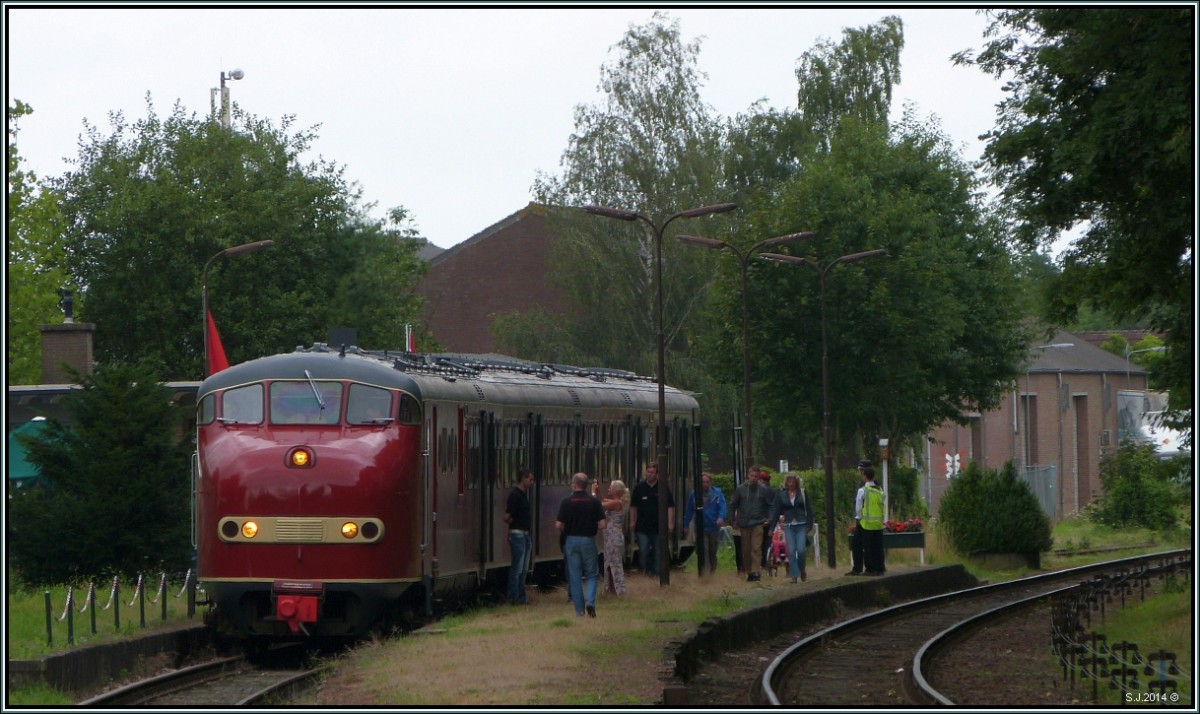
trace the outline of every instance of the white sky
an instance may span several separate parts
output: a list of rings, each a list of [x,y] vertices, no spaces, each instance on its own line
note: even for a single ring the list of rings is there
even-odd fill
[[[1000,84],[973,67],[954,67],[948,57],[961,49],[980,49],[987,19],[973,9],[797,6],[738,9],[669,5],[588,9],[414,8],[189,8],[186,5],[158,9],[5,7],[6,105],[19,98],[35,112],[21,121],[17,146],[27,166],[42,178],[60,175],[76,155],[84,118],[108,134],[108,112],[122,109],[128,121],[145,117],[145,96],[149,92],[161,117],[177,102],[203,117],[209,110],[210,88],[219,86],[221,73],[240,67],[246,73],[242,81],[227,81],[235,104],[278,125],[283,115],[296,115],[295,128],[320,124],[315,152],[346,167],[347,178],[362,185],[365,200],[379,203],[376,213],[397,205],[408,208],[418,230],[441,248],[452,246],[526,206],[536,171],[555,173],[574,127],[573,108],[597,103],[600,66],[614,57],[609,51],[631,25],[649,22],[656,6],[680,21],[682,39],[703,37],[698,64],[709,75],[701,91],[704,100],[726,117],[745,111],[756,99],[765,98],[775,108],[795,107],[797,59],[821,37],[839,41],[843,27],[861,27],[897,13],[904,23],[901,83],[895,92],[893,114],[914,103],[920,116],[936,115],[965,158],[974,162],[983,152],[977,137],[993,127]]]

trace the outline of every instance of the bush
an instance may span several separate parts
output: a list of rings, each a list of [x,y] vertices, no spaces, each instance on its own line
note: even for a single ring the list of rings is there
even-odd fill
[[[1099,499],[1093,515],[1096,520],[1109,526],[1118,527],[1133,525],[1159,530],[1171,528],[1176,520],[1176,512],[1183,499],[1180,489],[1170,481],[1180,470],[1179,462],[1169,459],[1159,459],[1153,445],[1125,441],[1116,452],[1103,458],[1100,467],[1100,477],[1105,493]]]
[[[971,462],[961,475],[955,477],[941,500],[939,508],[939,526],[952,548],[960,554],[983,553],[1031,553],[1049,550],[1052,544],[1051,526],[1036,497],[1026,484],[1018,478],[1010,461],[1001,471],[981,468],[977,462]]]

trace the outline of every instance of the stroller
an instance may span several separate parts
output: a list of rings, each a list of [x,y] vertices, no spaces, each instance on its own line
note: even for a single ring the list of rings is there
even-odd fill
[[[768,573],[771,577],[775,577],[781,567],[786,571],[788,560],[788,556],[786,542],[782,525],[777,524],[772,533],[771,548],[767,561],[767,569]]]

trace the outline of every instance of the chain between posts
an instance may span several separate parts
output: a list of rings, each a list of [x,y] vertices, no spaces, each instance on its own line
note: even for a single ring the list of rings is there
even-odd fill
[[[103,607],[99,607],[95,580],[89,581],[85,600],[77,610],[76,584],[69,584],[66,588],[66,597],[62,613],[56,619],[53,614],[50,591],[44,592],[47,645],[53,645],[53,629],[52,624],[55,620],[67,623],[67,644],[74,644],[74,613],[91,612],[91,633],[97,633],[96,612],[100,610],[113,610],[114,629],[120,630],[121,591],[120,576],[113,576],[108,601]],[[174,597],[178,599],[187,595],[188,601],[187,616],[190,620],[195,614],[196,577],[193,568],[188,568],[182,588]],[[146,628],[145,608],[146,594],[144,574],[139,573],[132,598],[126,607],[132,607],[140,602],[140,627]],[[166,571],[160,571],[159,586],[151,604],[161,604],[161,619],[165,621],[168,615],[167,608],[168,580]]]

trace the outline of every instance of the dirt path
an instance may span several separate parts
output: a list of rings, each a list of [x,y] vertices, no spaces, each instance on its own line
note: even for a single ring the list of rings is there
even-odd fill
[[[674,665],[663,657],[664,648],[710,616],[728,613],[847,580],[823,567],[812,567],[808,582],[792,585],[786,577],[764,578],[763,583],[749,584],[729,572],[700,581],[694,571],[673,571],[670,585],[662,588],[657,580],[630,574],[628,599],[599,598],[597,618],[576,618],[563,590],[532,594],[529,607],[500,606],[446,619],[422,633],[387,642],[367,643],[343,659],[317,692],[296,703],[322,706],[427,705],[649,705],[660,702]]]

